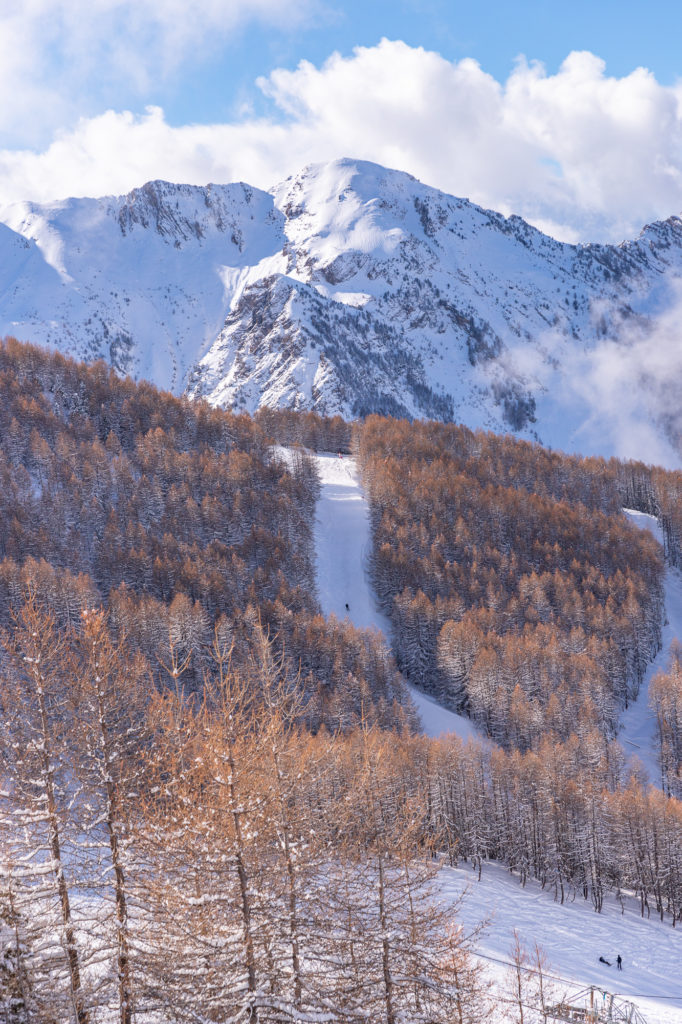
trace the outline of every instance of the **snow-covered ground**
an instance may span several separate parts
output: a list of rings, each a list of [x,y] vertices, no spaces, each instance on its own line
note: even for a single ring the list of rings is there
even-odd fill
[[[467,933],[485,919],[491,922],[476,947],[501,996],[515,928],[523,945],[531,954],[536,942],[546,953],[551,974],[556,977],[556,1000],[591,985],[633,1001],[649,1024],[682,1024],[682,933],[655,919],[641,919],[635,901],[625,902],[625,913],[619,902],[608,899],[600,916],[582,898],[560,905],[533,880],[522,887],[518,879],[499,865],[485,863],[480,883],[469,867],[444,868],[440,876],[444,898],[450,900],[469,890],[459,910],[459,919]],[[350,619],[357,627],[378,629],[388,636],[390,623],[377,607],[365,567],[370,544],[368,509],[359,481],[356,464],[352,458],[321,454],[315,456],[322,483],[315,534],[318,594],[324,613]],[[625,717],[622,738],[640,756],[648,768],[656,770],[650,746],[654,727],[646,712],[646,684],[640,699]],[[412,688],[411,692],[421,716],[425,733],[434,736],[450,729],[465,739],[476,734],[469,721],[438,706],[435,702]],[[682,575],[670,569],[666,576],[666,606],[668,621],[664,631],[664,650],[646,680],[664,662],[672,637],[682,634]],[[502,1024],[516,1020],[502,1003],[497,1020]],[[636,522],[655,530],[655,520],[632,513]],[[614,960],[619,953],[623,957],[624,971],[617,972]],[[599,962],[600,955],[613,964],[610,968]]]
[[[316,454],[315,458],[323,488],[318,502],[315,534],[318,597],[325,615],[335,614],[339,619],[348,618],[356,627],[379,630],[386,636],[390,635],[390,622],[378,607],[366,572],[367,558],[371,544],[368,509],[360,484],[355,459],[329,454]],[[419,712],[425,733],[431,737],[453,731],[464,740],[477,734],[470,720],[442,707],[429,697],[410,686],[411,694]]]
[[[515,928],[527,952],[532,954],[536,941],[547,956],[549,974],[561,980],[554,983],[557,1001],[564,994],[570,997],[586,986],[592,985],[633,1002],[649,1024],[682,1024],[682,933],[656,919],[641,919],[634,901],[626,903],[624,914],[618,901],[608,899],[601,914],[595,914],[590,903],[580,899],[562,904],[553,900],[553,892],[543,891],[537,882],[530,881],[522,888],[518,879],[499,865],[485,863],[480,883],[471,868],[443,869],[440,878],[445,898],[454,898],[468,888],[457,917],[467,932],[485,918],[491,922],[476,947],[497,987],[502,991],[509,968],[495,961],[509,961]],[[623,959],[623,971],[618,973],[615,962],[619,953]],[[611,963],[611,968],[599,962],[600,955]]]
[[[655,717],[649,707],[648,694],[650,681],[658,671],[667,667],[671,646],[674,640],[682,637],[682,574],[677,568],[667,565],[664,579],[664,597],[665,603],[661,650],[648,669],[637,700],[622,716],[622,727],[618,737],[628,754],[637,756],[644,766],[652,783],[660,785],[660,769],[656,754],[656,726]],[[625,513],[636,526],[650,530],[661,545],[663,541],[660,525],[654,516],[633,510],[625,509]]]

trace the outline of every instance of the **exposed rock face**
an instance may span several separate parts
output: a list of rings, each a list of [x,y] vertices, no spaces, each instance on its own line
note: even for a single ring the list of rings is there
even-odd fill
[[[253,410],[262,404],[306,408],[353,417],[373,411],[463,422],[542,437],[547,375],[536,369],[558,369],[571,354],[623,334],[623,323],[650,324],[670,303],[672,283],[682,274],[682,221],[677,216],[645,228],[638,240],[617,246],[573,246],[552,240],[517,217],[508,218],[423,185],[408,175],[359,161],[342,160],[309,168],[266,193],[243,184],[197,187],[153,181],[121,198],[73,199],[45,206],[18,204],[0,211],[0,330],[86,359],[105,358],[120,371],[226,406]]]

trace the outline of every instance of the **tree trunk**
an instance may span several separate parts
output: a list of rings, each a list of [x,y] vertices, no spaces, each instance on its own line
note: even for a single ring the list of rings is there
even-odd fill
[[[390,945],[388,931],[388,923],[386,910],[385,889],[385,875],[383,857],[380,853],[378,860],[379,880],[379,909],[382,938],[382,964],[384,987],[384,999],[386,1011],[386,1024],[395,1024],[396,1020],[394,1005],[394,986],[390,966]]]
[[[55,794],[54,775],[50,753],[51,748],[47,709],[41,680],[37,680],[38,695],[43,744],[42,751],[42,763],[47,809],[49,844],[57,886],[61,910],[72,995],[77,1024],[88,1024],[89,1017],[84,1005],[82,991],[79,955],[73,925],[68,888],[61,862],[60,837]]]
[[[250,1021],[254,1024],[258,1024],[259,1016],[256,1003],[257,983],[256,965],[252,927],[251,902],[247,872],[245,867],[244,844],[238,800],[234,781],[236,772],[236,767],[231,744],[228,748],[228,763],[230,771],[230,780],[228,786],[230,797],[236,844],[235,860],[239,882],[247,973],[247,985],[251,1000],[251,1014]]]

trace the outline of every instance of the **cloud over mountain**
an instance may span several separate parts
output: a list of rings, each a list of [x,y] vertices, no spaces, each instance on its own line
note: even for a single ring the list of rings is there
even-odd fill
[[[507,213],[514,212],[561,239],[618,241],[637,232],[644,223],[682,210],[682,86],[664,86],[642,67],[621,78],[609,77],[602,61],[589,52],[570,53],[556,74],[548,74],[541,65],[520,60],[507,80],[500,84],[473,60],[450,61],[436,53],[385,39],[378,46],[357,48],[350,57],[333,54],[321,67],[305,61],[294,70],[277,69],[258,83],[269,105],[269,116],[245,115],[243,119],[209,125],[171,125],[157,106],[141,114],[113,110],[80,120],[41,150],[0,150],[1,199],[30,198],[42,201],[61,195],[119,193],[154,177],[197,183],[243,179],[265,188],[307,162],[333,159],[344,153],[403,169],[431,184]],[[174,34],[168,29],[165,46],[172,54]],[[211,24],[211,4],[207,2],[207,26]],[[114,0],[96,0],[110,9]],[[294,8],[303,17],[303,2]],[[234,3],[235,19],[242,8]]]

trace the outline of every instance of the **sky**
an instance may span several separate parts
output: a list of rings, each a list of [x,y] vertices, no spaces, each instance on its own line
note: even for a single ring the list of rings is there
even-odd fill
[[[529,0],[464,3],[448,0],[192,0],[0,0],[0,202],[123,193],[155,177],[198,184],[243,180],[265,189],[309,163],[350,155],[412,173],[426,183],[509,214],[517,213],[557,237],[571,241],[616,241],[636,235],[646,222],[682,212],[682,6],[675,0],[573,0],[570,5]]]

